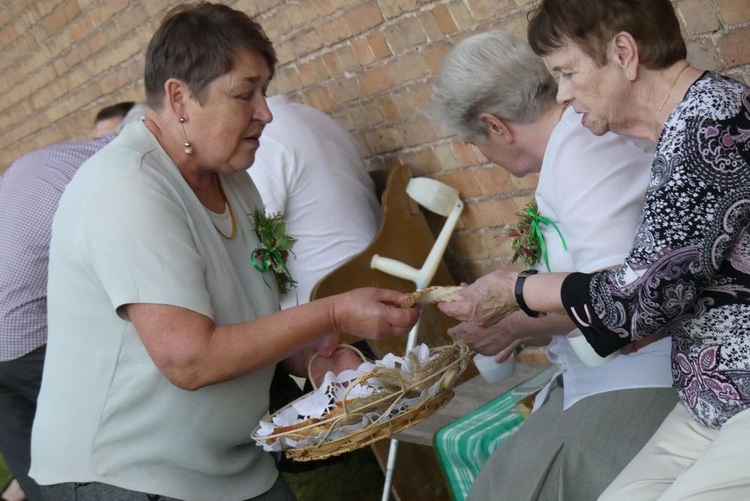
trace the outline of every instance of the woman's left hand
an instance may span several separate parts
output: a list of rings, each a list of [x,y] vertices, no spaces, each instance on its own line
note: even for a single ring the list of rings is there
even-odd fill
[[[443,302],[438,304],[438,308],[444,313],[461,321],[466,322],[482,327],[486,327],[500,321],[508,315],[519,309],[514,296],[514,285],[517,277],[517,273],[504,270],[498,270],[481,277],[471,285],[466,286],[457,293],[463,298],[454,302]]]

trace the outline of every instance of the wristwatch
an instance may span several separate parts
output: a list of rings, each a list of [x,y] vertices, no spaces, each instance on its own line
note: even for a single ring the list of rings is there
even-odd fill
[[[515,283],[514,292],[515,298],[518,305],[522,311],[532,318],[539,318],[549,314],[546,312],[539,312],[530,309],[526,303],[523,296],[523,289],[524,283],[527,277],[538,273],[538,270],[534,269],[528,269],[519,273]]]

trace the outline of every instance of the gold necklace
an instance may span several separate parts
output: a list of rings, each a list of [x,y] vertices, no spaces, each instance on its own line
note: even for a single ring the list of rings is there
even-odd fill
[[[661,102],[656,111],[658,113],[660,112],[666,103],[669,97],[679,78],[686,69],[690,67],[690,65],[688,62],[676,76],[673,81],[668,91]]]
[[[227,239],[231,239],[235,237],[237,233],[237,227],[236,220],[231,204],[228,199],[223,188],[221,180],[217,178],[219,190],[222,198],[229,212],[231,223],[231,231],[230,235],[227,235],[221,231],[221,229],[212,221],[214,226],[221,236]]]
[[[558,117],[558,122],[560,122],[561,121],[563,116],[569,105],[569,104],[567,101],[563,106],[560,112],[559,119]]]

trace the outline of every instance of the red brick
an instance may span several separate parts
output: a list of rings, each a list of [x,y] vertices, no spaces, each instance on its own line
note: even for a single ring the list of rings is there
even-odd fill
[[[456,26],[461,30],[468,27],[473,23],[473,19],[470,11],[466,7],[463,3],[455,3],[450,5],[450,10],[451,14]]]
[[[319,36],[318,32],[313,29],[310,29],[303,32],[298,32],[291,41],[295,55],[300,58],[308,54],[321,48],[323,44]]]
[[[500,204],[505,200],[480,200],[477,205],[483,221],[483,225],[490,227],[502,226],[506,225],[506,221],[502,211],[504,207]],[[511,201],[510,205],[512,205]]]
[[[284,0],[255,0],[258,6],[259,11],[262,12],[268,11],[284,3]]]
[[[400,136],[397,130],[389,127],[380,127],[365,133],[366,142],[371,152],[375,153],[379,153],[396,150],[401,148],[402,144]]]
[[[443,38],[443,33],[434,16],[431,12],[425,11],[420,14],[418,18],[422,30],[429,41],[435,41]]]
[[[74,0],[67,0],[66,2],[59,6],[42,20],[42,26],[49,35],[63,28],[68,22],[81,13],[78,3]]]
[[[360,75],[360,85],[365,95],[373,95],[386,90],[394,84],[388,68],[384,66],[380,66],[372,69],[366,70]]]
[[[500,29],[514,35],[523,40],[527,40],[527,36],[528,22],[524,16],[515,16],[507,19],[502,23],[500,24],[499,29]]]
[[[458,232],[453,234],[451,241],[451,250],[455,258],[459,260],[466,260],[485,259],[490,257],[490,253],[486,247],[481,233],[473,232]]]
[[[424,76],[429,72],[421,53],[413,52],[395,59],[389,66],[392,76],[393,84],[399,85],[405,82],[418,79]]]
[[[374,34],[368,38],[368,42],[370,46],[374,56],[378,60],[383,59],[391,55],[391,51],[386,42],[385,35],[381,32]]]
[[[516,188],[509,173],[503,168],[495,165],[490,165],[484,167],[477,172],[477,177],[482,188],[483,194],[487,196],[500,195],[510,193]]]
[[[482,194],[477,179],[472,171],[468,170],[460,170],[458,171],[451,171],[443,173],[437,177],[438,180],[459,190],[459,196],[463,199],[476,197]]]
[[[419,82],[414,84],[410,85],[409,90],[410,95],[415,107],[416,112],[426,113],[430,107],[429,87],[423,82]]]
[[[405,147],[412,147],[431,142],[437,138],[431,121],[422,115],[417,115],[407,120],[399,125],[403,139],[403,143]]]
[[[733,26],[750,21],[750,5],[747,0],[714,0],[718,11],[718,16],[725,26]]]
[[[455,33],[458,29],[447,4],[437,5],[432,12],[437,24],[445,34]]]
[[[423,55],[427,64],[431,74],[437,74],[443,61],[447,55],[452,49],[452,45],[448,43],[441,43],[439,44],[430,46],[429,48],[423,51]]]
[[[359,64],[364,65],[362,66],[372,63],[375,59],[369,44],[366,39],[358,39],[352,43],[352,49],[357,60]]]
[[[518,218],[517,213],[519,209],[516,205],[513,198],[498,198],[490,200],[491,205],[494,209],[498,217],[503,220],[498,224],[507,227],[517,222]],[[489,204],[488,209],[489,211]]]
[[[440,167],[434,152],[431,148],[427,147],[416,150],[408,150],[408,153],[400,155],[402,162],[411,166],[413,175],[414,176],[434,175],[440,172]]]
[[[369,125],[366,118],[365,114],[361,106],[356,103],[354,103],[346,110],[348,118],[348,123],[351,125],[346,128],[351,131],[363,129],[367,129],[366,133],[369,132]]]
[[[287,18],[291,24],[295,29],[299,29],[314,25],[317,17],[317,13],[313,7],[312,2],[291,2],[286,4],[285,13]]]
[[[387,121],[394,121],[400,116],[398,108],[395,102],[391,96],[387,95],[377,100],[376,104],[379,108],[382,117]]]
[[[379,5],[380,3],[382,14],[385,19],[389,19],[397,17],[404,13],[413,11],[417,8],[418,4],[416,0],[380,0]]]
[[[383,114],[381,110],[374,101],[370,101],[370,102],[362,104],[362,108],[368,123],[371,126],[378,126],[384,123],[385,121]]]
[[[346,72],[357,72],[361,71],[360,65],[355,55],[351,46],[347,45],[341,45],[335,49],[335,53],[339,61],[341,71]]]
[[[485,0],[468,0],[468,5],[474,19],[478,22],[495,18],[497,10],[501,10],[494,5],[501,2],[489,2]]]
[[[692,35],[714,32],[720,28],[720,24],[712,5],[704,0],[682,0],[677,3],[677,10],[681,15],[688,33]]]
[[[352,77],[341,77],[329,82],[327,85],[329,94],[335,97],[336,104],[347,103],[356,99],[361,95],[361,91],[358,80]]]
[[[400,20],[393,26],[388,29],[395,29],[400,31],[404,34],[404,38],[408,48],[413,48],[426,42],[426,38],[418,18],[411,17]]]
[[[385,39],[388,46],[394,54],[400,54],[407,50],[410,47],[407,34],[395,24],[386,28],[384,32]]]
[[[334,107],[334,103],[328,91],[328,89],[322,86],[319,86],[307,92],[306,92],[303,98],[305,103],[318,109],[324,111],[329,111]]]
[[[261,24],[269,37],[273,42],[289,35],[292,30],[292,24],[286,15],[284,10],[279,9],[271,13],[268,18],[261,21]]]
[[[716,42],[720,53],[728,68],[732,68],[738,66],[750,63],[750,26],[721,35]]]
[[[483,159],[476,148],[474,146],[459,139],[455,139],[451,141],[451,146],[457,159],[459,167],[463,168],[475,166],[482,162]]]
[[[317,7],[319,11],[322,15],[329,15],[334,13],[344,8],[350,4],[347,0],[316,0]]]
[[[281,65],[296,61],[296,57],[292,43],[285,43],[283,44],[275,44],[274,47],[276,52],[278,64]]]
[[[477,204],[471,202],[467,202],[461,215],[462,222],[464,227],[470,230],[474,230],[479,229],[485,226],[485,222]]]
[[[432,146],[436,158],[442,171],[448,171],[457,169],[459,166],[454,151],[449,143],[443,143]]]
[[[329,76],[326,65],[320,60],[311,60],[304,63],[297,64],[297,66],[300,78],[304,86],[307,86],[327,80]]]
[[[350,25],[350,30],[353,35],[357,35],[377,26],[383,22],[383,18],[376,1],[372,0],[368,0],[367,2],[360,5],[345,14],[346,22]]]
[[[694,67],[706,70],[718,71],[722,69],[722,63],[716,48],[711,39],[687,41],[687,58]]]
[[[349,25],[343,17],[338,17],[320,25],[318,29],[318,34],[324,45],[329,46],[333,45],[350,37],[351,37],[351,33]]]
[[[243,12],[247,14],[251,18],[256,16],[260,11],[259,7],[254,0],[237,0],[232,8],[234,8]]]

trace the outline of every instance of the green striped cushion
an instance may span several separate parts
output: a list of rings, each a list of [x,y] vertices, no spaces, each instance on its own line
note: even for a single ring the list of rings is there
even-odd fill
[[[517,412],[510,390],[485,405],[448,425],[437,432],[434,438],[434,447],[438,460],[447,480],[453,500],[460,501],[465,500],[480,469],[494,451],[522,425],[523,417]]]

